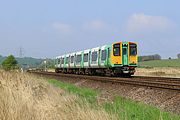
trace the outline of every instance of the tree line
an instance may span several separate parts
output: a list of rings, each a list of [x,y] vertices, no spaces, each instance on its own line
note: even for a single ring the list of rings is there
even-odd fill
[[[139,56],[138,59],[139,62],[144,61],[157,60],[161,60],[161,56],[159,54],[155,54],[153,55],[149,55],[143,56]],[[177,53],[177,58],[180,59],[180,52],[178,55]],[[171,57],[168,58],[171,59]]]
[[[151,55],[143,56],[139,56],[138,59],[139,62],[144,61],[157,60],[161,60],[161,56],[158,54],[154,54],[156,55]]]
[[[4,57],[0,55],[0,68],[1,68],[8,71],[8,70],[19,69],[21,68],[22,69],[35,68],[39,68],[44,69],[46,65],[46,68],[54,68],[54,60],[52,59],[39,59],[28,57],[20,58],[16,58],[12,55],[7,56],[9,57]],[[44,64],[44,61],[46,61],[46,64]]]

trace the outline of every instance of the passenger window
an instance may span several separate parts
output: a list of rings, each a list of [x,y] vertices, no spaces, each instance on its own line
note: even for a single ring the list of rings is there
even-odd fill
[[[93,52],[92,53],[92,61],[96,61],[97,59],[97,51]]]
[[[70,63],[69,62],[69,57],[67,57],[66,60],[66,64]]]
[[[84,62],[88,62],[88,53],[87,53],[85,54],[84,55]]]
[[[60,58],[58,58],[56,62],[58,64],[60,64]]]
[[[118,43],[119,44],[114,44],[113,47],[113,55],[116,56],[120,56],[120,44]]]
[[[61,64],[64,64],[64,58],[62,58]]]
[[[106,60],[106,55],[107,57],[106,53],[106,50],[102,50],[101,53],[101,60]]]
[[[74,61],[74,56],[71,56],[71,63],[75,62]]]
[[[81,61],[81,55],[77,55],[76,59],[76,63],[80,63]]]

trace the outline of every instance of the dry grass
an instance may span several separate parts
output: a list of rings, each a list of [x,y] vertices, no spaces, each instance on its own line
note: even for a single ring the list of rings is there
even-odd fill
[[[155,67],[153,68],[137,68],[136,71],[135,75],[139,75],[150,76],[161,76],[164,77],[162,76],[167,77],[180,77],[180,68],[166,67],[168,68],[164,67],[160,68],[162,67]]]
[[[77,101],[78,97],[74,95],[71,95],[60,89],[54,87],[45,81],[40,78],[38,78],[34,76],[21,73],[14,72],[10,73],[0,71],[0,120],[57,120],[102,120],[115,119],[117,118],[108,114],[102,109],[98,109],[96,110],[89,107],[88,103],[80,106],[76,101]]]

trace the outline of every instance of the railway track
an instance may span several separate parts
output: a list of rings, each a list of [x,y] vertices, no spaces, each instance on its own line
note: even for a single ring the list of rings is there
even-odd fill
[[[168,89],[173,90],[180,91],[180,78],[174,78],[158,77],[148,77],[138,76],[134,76],[130,78],[126,78],[112,77],[93,76],[83,75],[68,74],[64,74],[51,72],[32,72],[32,73],[44,75],[53,76],[63,77],[74,78],[85,79],[97,81],[106,82],[118,83],[122,84],[126,84],[142,86],[151,87],[155,88]]]

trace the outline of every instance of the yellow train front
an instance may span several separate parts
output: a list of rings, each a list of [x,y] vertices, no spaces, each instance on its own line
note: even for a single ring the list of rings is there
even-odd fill
[[[135,72],[135,68],[137,67],[138,61],[137,48],[137,44],[133,42],[119,42],[112,44],[111,49],[111,55],[110,59],[109,63],[110,61],[110,66],[113,74],[118,75],[133,75]]]

